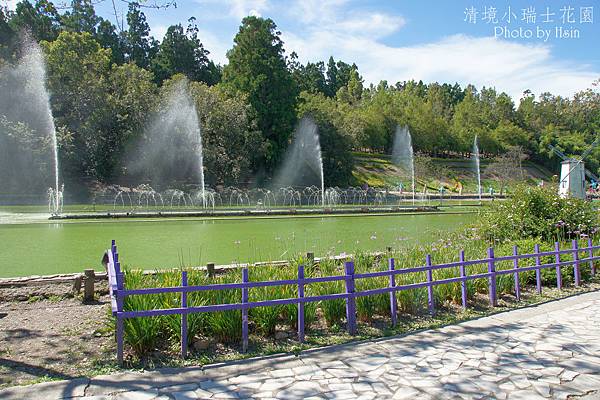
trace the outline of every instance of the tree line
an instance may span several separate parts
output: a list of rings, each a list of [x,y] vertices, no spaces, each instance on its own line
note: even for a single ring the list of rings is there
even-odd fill
[[[207,180],[211,186],[237,184],[253,179],[268,180],[280,163],[291,140],[294,127],[301,116],[310,115],[318,124],[323,155],[326,185],[353,185],[353,151],[390,153],[396,125],[408,125],[413,137],[413,146],[417,152],[438,157],[464,157],[470,153],[475,135],[485,156],[499,156],[519,147],[533,160],[557,170],[558,160],[547,148],[550,143],[567,154],[581,154],[594,139],[600,124],[600,79],[570,98],[544,93],[537,95],[526,90],[517,105],[511,97],[492,88],[410,80],[391,84],[386,81],[366,86],[357,65],[333,59],[302,64],[294,52],[287,53],[275,22],[270,19],[250,16],[243,19],[224,66],[214,63],[201,41],[195,18],[190,18],[185,25],[171,25],[160,42],[153,37],[142,7],[136,2],[128,2],[127,27],[122,29],[96,14],[92,0],[74,0],[63,13],[49,0],[23,1],[12,10],[0,7],[0,67],[18,61],[24,31],[40,44],[45,52],[47,67],[47,86],[51,94],[51,105],[57,129],[63,174],[68,183],[88,187],[95,182],[112,183],[126,180],[127,172],[123,160],[127,158],[129,146],[144,135],[149,116],[156,112],[168,87],[177,80],[187,76],[202,126]],[[586,162],[593,171],[599,170],[600,150],[595,150]]]

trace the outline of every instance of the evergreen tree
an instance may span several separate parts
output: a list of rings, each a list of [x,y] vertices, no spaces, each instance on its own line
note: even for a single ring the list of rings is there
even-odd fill
[[[229,61],[223,72],[223,82],[231,89],[247,94],[248,98],[256,113],[258,127],[267,141],[267,147],[265,165],[269,170],[275,167],[287,145],[295,120],[295,108],[297,91],[291,74],[287,67],[282,40],[274,22],[270,19],[266,19],[250,16],[243,19],[241,27],[234,40],[234,47],[226,53]]]
[[[60,16],[52,2],[45,0],[37,0],[34,7],[28,0],[23,0],[17,4],[14,13],[10,19],[9,24],[13,31],[18,32],[24,29],[30,32],[37,41],[45,40],[50,41],[55,40],[60,30]]]
[[[119,65],[124,63],[125,57],[125,44],[122,36],[118,34],[115,26],[110,21],[100,18],[95,38],[103,48],[111,50],[111,62]]]
[[[197,81],[201,81],[210,84],[214,84],[218,82],[219,78],[218,70],[211,61],[207,57],[209,53],[203,46],[198,37],[198,29],[194,22],[195,18],[190,18],[190,23],[185,33],[181,24],[173,25],[169,27],[155,57],[152,61],[152,69],[155,75],[156,81],[160,83],[178,73],[185,74],[190,80]]]
[[[141,11],[140,6],[137,2],[130,2],[127,17],[128,29],[126,34],[127,44],[127,60],[134,63],[143,68],[147,68],[150,64],[150,60],[153,56],[152,52],[155,45],[155,40],[150,37],[150,28],[147,22],[145,14]]]
[[[326,95],[330,97],[335,97],[340,89],[348,85],[353,70],[359,71],[355,63],[351,65],[341,61],[335,62],[334,58],[330,57],[327,64],[326,79],[327,90],[326,91]]]
[[[95,36],[96,33],[96,26],[99,21],[99,19],[95,12],[92,0],[73,0],[71,4],[71,11],[67,11],[62,17],[62,24],[65,30],[81,33],[82,32],[87,32]]]
[[[325,75],[325,67],[323,62],[312,63],[308,62],[305,66],[301,66],[297,73],[295,74],[296,84],[300,91],[305,91],[316,94],[317,93],[327,94],[328,92]]]

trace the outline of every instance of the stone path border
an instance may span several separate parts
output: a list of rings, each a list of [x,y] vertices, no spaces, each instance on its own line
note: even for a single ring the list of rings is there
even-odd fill
[[[146,372],[126,372],[109,375],[9,388],[0,391],[0,399],[52,399],[75,398],[83,400],[124,399],[137,400],[254,398],[305,399],[364,399],[387,398],[395,399],[462,398],[533,399],[554,398],[558,399],[575,398],[600,399],[600,292],[598,291],[445,327],[403,336],[349,344],[302,352],[299,356],[284,355],[199,367],[164,369]]]

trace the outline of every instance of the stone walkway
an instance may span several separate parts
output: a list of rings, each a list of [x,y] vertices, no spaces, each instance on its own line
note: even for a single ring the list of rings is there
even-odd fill
[[[304,352],[299,356],[281,356],[196,368],[166,369],[142,373],[124,373],[70,381],[52,382],[0,390],[0,399],[49,399],[74,397],[87,400],[114,399],[162,400],[243,398],[318,399],[370,399],[487,398],[510,399],[575,398],[600,399],[600,292],[593,292],[538,306],[509,312],[455,325],[405,336],[333,347]]]

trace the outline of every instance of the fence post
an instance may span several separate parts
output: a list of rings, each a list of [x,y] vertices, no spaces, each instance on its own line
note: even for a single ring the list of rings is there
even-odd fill
[[[207,273],[208,276],[212,278],[213,277],[215,276],[215,263],[209,262],[211,263],[207,263],[206,267]]]
[[[348,330],[351,335],[354,335],[356,332],[356,307],[354,294],[355,290],[355,285],[354,274],[355,270],[353,261],[348,261],[345,263],[346,285],[346,309]]]
[[[427,254],[426,257],[426,261],[427,271],[426,271],[428,286],[427,285],[428,297],[428,308],[431,315],[435,315],[435,310],[434,297],[433,288],[432,281],[433,283],[432,272],[432,268],[431,255]]]
[[[116,298],[117,308],[116,319],[117,317],[116,326],[117,356],[117,361],[119,366],[123,366],[124,340],[124,321],[121,315],[123,311],[123,307],[124,299],[122,293],[123,288],[124,290],[124,277],[122,273],[116,273],[115,277],[117,285]],[[117,266],[115,263],[115,267]]]
[[[594,276],[595,274],[595,268],[593,258],[594,257],[593,252],[593,242],[591,238],[588,238],[588,243],[589,255],[590,259],[589,264],[591,271],[591,275]]]
[[[560,264],[561,263],[560,250],[560,242],[555,242],[555,252],[556,271],[557,283],[557,287],[560,291],[562,288],[562,280]]]
[[[305,332],[304,309],[304,302],[300,301],[298,303],[298,339],[301,344],[304,340]],[[304,271],[304,265],[298,265],[298,298],[303,300],[304,296],[304,280],[305,276]]]
[[[539,244],[535,244],[534,248],[534,252],[536,255],[535,259],[536,267],[535,271],[536,279],[536,290],[538,294],[541,294],[542,290],[541,281],[541,260],[539,255],[540,251],[540,249]]]
[[[389,286],[392,290],[390,292],[390,306],[391,314],[392,326],[396,326],[397,322],[397,304],[396,293],[394,289],[395,285],[395,276],[392,272],[395,270],[395,262],[394,258],[388,258],[388,270],[391,272],[389,277]]]
[[[494,249],[490,246],[487,253],[489,261],[488,262],[488,272],[491,276],[488,278],[489,284],[489,291],[490,305],[493,307],[497,306],[497,300],[496,291],[497,287],[496,278],[495,264],[494,257]]]
[[[181,357],[185,359],[187,357],[188,335],[188,316],[186,312],[181,313]],[[187,271],[182,271],[181,276],[181,286],[184,288],[188,286],[188,282]],[[188,307],[187,300],[187,292],[182,291],[181,296],[181,307],[185,309]]]
[[[515,271],[514,275],[515,289],[515,294],[517,301],[520,301],[520,283],[519,272]],[[513,256],[515,257],[513,261],[513,266],[516,271],[519,267],[518,252],[518,246],[514,244],[513,249]]]
[[[575,286],[580,286],[580,280],[579,259],[579,255],[578,242],[575,238],[572,242],[573,257],[574,265],[574,276]]]
[[[95,292],[95,271],[92,269],[84,269],[84,292],[83,303],[94,302]]]
[[[463,311],[466,310],[467,306],[467,285],[466,272],[466,268],[464,264],[465,260],[465,255],[464,250],[460,250],[459,256],[460,266],[459,265],[460,275],[462,279],[461,282],[461,291],[462,305]]]
[[[248,346],[248,308],[243,306],[242,311],[242,326],[243,348],[243,352],[246,353]],[[249,283],[249,278],[248,267],[244,267],[242,270],[242,283]],[[245,305],[248,303],[248,288],[244,287],[242,290],[242,304]]]

